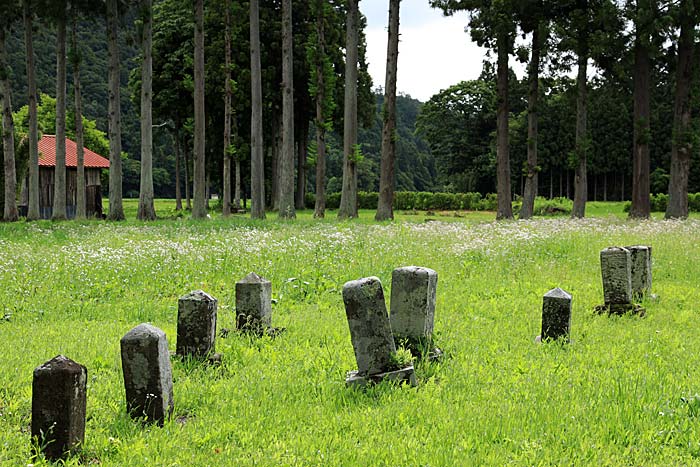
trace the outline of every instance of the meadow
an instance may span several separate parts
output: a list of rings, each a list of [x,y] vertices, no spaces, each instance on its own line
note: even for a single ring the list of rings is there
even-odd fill
[[[356,221],[338,222],[333,212],[320,222],[304,211],[296,221],[253,221],[241,216],[198,223],[185,219],[149,223],[51,222],[0,224],[0,466],[50,465],[41,458],[31,458],[30,431],[32,369],[61,353],[88,367],[87,429],[82,454],[67,460],[64,465],[143,466],[322,466],[585,465],[607,466],[700,465],[700,362],[699,303],[700,218],[683,221],[627,221],[620,203],[590,203],[586,219],[573,221],[562,217],[495,223],[492,213],[399,213],[394,223],[374,223],[368,210]],[[199,288],[219,299],[218,328],[235,328],[234,283],[253,270],[273,282],[273,325],[287,328],[277,338],[256,338],[232,332],[215,343],[224,360],[220,366],[173,359],[175,416],[161,428],[133,422],[126,414],[118,340],[134,326],[147,321],[164,330],[174,352],[178,297]],[[447,355],[440,363],[417,363],[418,388],[382,383],[363,392],[345,388],[345,374],[356,367],[341,295],[345,281],[377,275],[390,295],[392,269],[409,265],[426,266],[439,273],[435,330],[436,343]],[[594,315],[593,308],[603,302],[598,252],[607,246],[635,244],[653,245],[654,292],[659,300],[646,301],[647,317]],[[558,286],[573,294],[572,343],[537,344],[543,294]],[[158,201],[160,215],[172,212],[172,201]],[[127,215],[133,218],[134,204],[127,204]]]

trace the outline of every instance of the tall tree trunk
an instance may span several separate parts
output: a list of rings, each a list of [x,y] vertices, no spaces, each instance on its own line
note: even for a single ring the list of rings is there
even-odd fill
[[[603,174],[603,201],[606,202],[608,201],[608,195],[607,197],[608,192],[607,185],[607,172]]]
[[[72,54],[71,54],[73,73],[74,97],[75,129],[77,153],[76,213],[75,219],[85,219],[87,215],[86,212],[86,184],[84,164],[84,140],[82,118],[82,102],[80,72],[81,57],[78,49],[77,32],[77,11],[72,14]]]
[[[141,67],[141,163],[139,204],[137,218],[140,220],[149,221],[157,219],[154,204],[154,198],[152,164],[153,149],[152,134],[152,0],[141,0],[141,9],[143,26],[142,39],[142,49],[143,59]]]
[[[283,148],[282,137],[284,121],[280,112],[276,111],[272,118],[272,135],[270,147],[268,147],[268,152],[271,160],[270,169],[270,189],[268,194],[270,197],[269,208],[276,211],[279,210],[279,189],[280,181],[279,170],[282,148]]]
[[[2,94],[2,124],[3,136],[4,170],[4,201],[3,220],[12,222],[18,220],[18,212],[16,200],[16,187],[17,183],[15,159],[14,123],[12,114],[11,91],[8,57],[6,47],[6,32],[5,28],[0,26],[0,91]]]
[[[588,50],[587,43],[579,46],[580,54],[578,58],[577,97],[576,139],[575,146],[575,150],[578,164],[575,170],[574,191],[574,199],[572,213],[572,218],[581,218],[585,217],[585,213],[587,198],[587,155],[588,149],[587,126],[587,78]]]
[[[358,59],[358,31],[359,13],[358,0],[347,0],[346,38],[346,61],[345,84],[344,113],[344,148],[343,171],[341,198],[338,215],[338,219],[358,218],[357,187],[358,180],[356,154],[358,126],[357,101]]]
[[[299,139],[297,145],[297,178],[295,202],[296,208],[298,210],[302,210],[305,208],[306,188],[307,155],[307,142],[309,134],[309,121],[305,118],[300,122],[299,135]]]
[[[520,219],[529,219],[533,216],[535,200],[537,196],[538,186],[538,118],[539,74],[541,49],[542,45],[541,36],[543,25],[539,24],[533,29],[532,38],[532,54],[528,71],[529,90],[528,97],[528,130],[527,153],[527,167],[522,206],[520,214]]]
[[[120,78],[120,62],[118,32],[119,23],[118,0],[107,0],[107,27],[109,62],[108,80],[109,84],[109,121],[108,126],[110,150],[109,191],[109,207],[108,220],[119,221],[125,219],[122,197],[122,166],[121,159],[122,145],[121,141]]]
[[[497,112],[497,191],[498,203],[497,220],[513,218],[512,205],[509,148],[508,119],[509,118],[508,101],[508,49],[509,38],[507,32],[499,32],[497,39],[497,49],[498,55],[497,78],[498,107]]]
[[[194,55],[194,122],[195,126],[194,135],[194,170],[193,191],[194,197],[192,215],[192,219],[206,219],[207,213],[206,177],[205,130],[206,126],[205,115],[205,100],[204,51],[203,0],[194,0],[195,10]]]
[[[191,201],[190,178],[190,160],[187,141],[182,145],[184,156],[185,188],[186,209],[191,211],[192,207]]]
[[[650,152],[649,143],[651,131],[650,124],[650,80],[651,72],[649,50],[646,38],[641,37],[643,27],[637,24],[637,36],[635,40],[634,87],[634,132],[632,186],[632,201],[629,214],[629,218],[649,218],[651,209],[650,202]]]
[[[278,168],[279,190],[279,209],[278,214],[279,218],[288,219],[296,217],[294,201],[294,106],[293,83],[293,42],[292,19],[292,0],[282,0],[282,78],[283,82],[282,137],[282,149]]]
[[[394,218],[393,205],[395,182],[396,140],[396,92],[397,70],[399,47],[400,0],[390,0],[388,37],[387,44],[387,55],[383,117],[382,145],[381,154],[380,179],[378,205],[375,220],[382,221]]]
[[[260,54],[259,11],[259,0],[250,0],[250,42],[251,64],[251,190],[251,219],[265,219],[264,153],[263,146],[262,111],[262,84]]]
[[[175,159],[176,165],[175,169],[176,199],[176,211],[182,211],[182,203],[181,180],[181,166],[180,159],[181,161],[180,139],[179,134],[180,130],[179,127],[179,123],[176,123],[176,127],[174,133]]]
[[[678,60],[674,109],[673,131],[669,188],[669,198],[665,218],[688,218],[688,200],[687,193],[692,141],[690,94],[690,87],[692,78],[694,37],[694,14],[693,1],[683,0],[681,4],[681,29],[678,44]]]
[[[228,217],[231,213],[231,158],[231,107],[232,97],[231,74],[231,0],[224,1],[225,17],[225,91],[224,114],[224,137],[223,160],[223,192],[222,217]]]
[[[241,170],[240,157],[237,156],[235,159],[235,178],[234,201],[234,206],[237,212],[241,207],[241,192],[242,188],[241,183]]]
[[[316,42],[317,53],[315,66],[316,70],[316,117],[315,121],[317,150],[316,159],[316,194],[314,216],[316,218],[324,218],[326,206],[325,184],[326,170],[326,147],[325,136],[326,128],[324,107],[326,96],[325,90],[326,82],[324,67],[326,50],[325,31],[325,10],[323,0],[316,0],[317,17],[316,20]]]
[[[54,196],[52,220],[66,220],[66,209],[66,115],[66,21],[67,15],[65,9],[56,17],[57,25],[57,61],[56,90],[56,159],[54,183]]]
[[[29,120],[28,124],[29,169],[28,203],[27,221],[36,220],[40,218],[39,202],[39,178],[38,155],[38,130],[37,107],[37,94],[35,60],[33,45],[33,13],[30,8],[30,0],[23,0],[23,20],[25,32],[26,65],[27,73],[28,99]]]

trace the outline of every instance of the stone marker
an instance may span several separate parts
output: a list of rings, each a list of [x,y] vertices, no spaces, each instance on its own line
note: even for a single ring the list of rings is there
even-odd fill
[[[604,300],[606,305],[615,304],[628,304],[632,302],[631,273],[631,255],[630,251],[624,248],[612,247],[602,250],[600,254],[602,279],[603,283]]]
[[[630,312],[642,315],[645,313],[644,309],[632,303],[633,298],[632,293],[632,256],[630,251],[626,248],[614,247],[603,249],[600,254],[601,262],[601,269],[605,304],[596,308],[599,312],[605,311],[612,314],[624,314]]]
[[[31,429],[32,437],[46,457],[53,460],[60,458],[69,453],[77,451],[84,440],[86,413],[86,392],[87,370],[84,366],[77,363],[64,356],[59,355],[35,369],[33,373],[32,398],[32,414]]]
[[[164,332],[150,324],[141,324],[127,333],[120,341],[122,364],[126,394],[127,410],[132,418],[144,418],[148,422],[155,422],[162,426],[165,420],[171,416],[173,409],[173,391],[172,374],[167,340]]]
[[[542,318],[541,339],[542,341],[559,339],[561,337],[568,339],[570,331],[572,298],[570,294],[560,288],[556,288],[546,293],[543,298]]]
[[[631,252],[631,276],[632,292],[634,297],[640,299],[647,295],[651,292],[652,280],[652,265],[651,261],[652,253],[652,248],[649,246],[631,246],[626,248]]]
[[[428,349],[432,342],[436,297],[436,291],[438,276],[434,270],[422,267],[410,266],[395,269],[392,274],[392,284],[390,308],[390,318],[391,328],[396,342],[404,344],[417,356],[422,356],[422,350]],[[433,357],[442,353],[436,348],[432,353]]]
[[[236,325],[238,330],[251,331],[259,333],[263,333],[269,330],[271,326],[271,282],[261,277],[254,273],[250,273],[243,279],[236,283]]]
[[[216,325],[217,317],[217,300],[205,292],[198,290],[181,297],[178,301],[178,318],[176,352],[180,357],[191,356],[197,358],[212,356],[215,350]]]
[[[376,382],[386,379],[400,381],[408,381],[412,386],[417,384],[413,366],[409,365],[404,368],[398,368],[394,361],[396,350],[386,307],[383,290],[380,280],[376,276],[345,283],[343,290],[343,297],[354,351],[359,371],[349,373],[345,383],[349,386],[364,386],[371,382]]]

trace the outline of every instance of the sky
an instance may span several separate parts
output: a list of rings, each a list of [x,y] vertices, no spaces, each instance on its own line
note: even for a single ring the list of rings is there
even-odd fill
[[[486,51],[473,43],[464,29],[469,21],[466,12],[445,18],[440,10],[430,8],[428,0],[402,0],[400,9],[400,36],[397,81],[397,90],[424,102],[439,91],[464,80],[475,79],[479,76]],[[365,0],[360,2],[360,9],[367,18],[367,57],[369,64],[369,70],[375,87],[384,87],[385,82],[388,12],[388,0]]]

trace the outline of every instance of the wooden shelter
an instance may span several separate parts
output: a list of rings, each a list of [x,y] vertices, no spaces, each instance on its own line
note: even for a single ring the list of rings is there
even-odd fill
[[[50,219],[52,215],[56,158],[56,137],[52,135],[44,135],[38,143],[39,153],[39,194],[40,214],[41,218]],[[101,186],[101,173],[103,169],[108,169],[110,165],[109,160],[86,148],[84,148],[84,160],[86,187],[86,217],[103,217]],[[77,143],[66,137],[66,213],[68,218],[75,218],[77,199]],[[24,205],[22,211],[26,212],[26,190],[23,190],[22,200]]]

